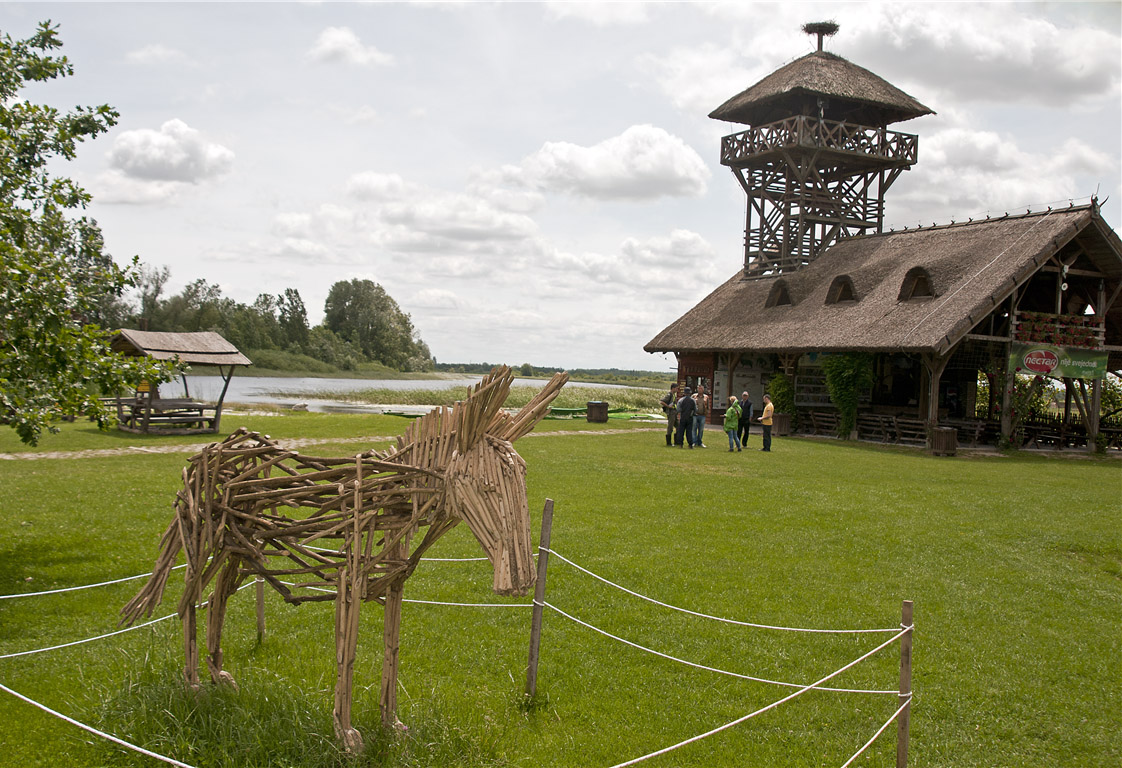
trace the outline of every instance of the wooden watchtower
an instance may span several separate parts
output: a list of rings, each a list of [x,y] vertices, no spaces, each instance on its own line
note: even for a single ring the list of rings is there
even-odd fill
[[[831,21],[804,25],[804,32],[818,35],[818,50],[788,64],[719,106],[708,117],[748,125],[748,130],[722,138],[721,163],[731,169],[748,196],[745,235],[744,278],[752,279],[790,273],[808,264],[841,237],[882,232],[885,192],[901,173],[917,162],[918,136],[886,130],[889,124],[934,112],[871,72],[822,49],[823,36],[833,35],[839,27]]]

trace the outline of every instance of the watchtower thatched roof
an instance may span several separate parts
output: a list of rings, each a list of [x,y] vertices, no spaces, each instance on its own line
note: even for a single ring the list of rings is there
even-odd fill
[[[746,90],[733,97],[709,114],[710,118],[756,126],[775,122],[794,115],[807,114],[818,115],[817,98],[821,96],[827,100],[822,116],[826,119],[876,126],[880,126],[933,113],[929,108],[875,74],[837,55],[822,51],[815,51],[780,68]]]
[[[1074,238],[1078,238],[1087,265],[1102,272],[1110,284],[1122,280],[1122,244],[1092,205],[1055,211],[852,238],[833,245],[819,259],[796,272],[772,278],[744,280],[740,271],[645,345],[647,352],[791,352],[892,351],[945,353]],[[1107,345],[1122,344],[1122,305],[1107,315]],[[931,295],[904,299],[901,295],[905,283],[919,273],[929,282]],[[1110,352],[1112,370],[1122,365],[1122,353]],[[849,283],[846,291],[837,290],[842,283]]]
[[[253,362],[217,332],[204,332],[177,333],[169,332],[151,332],[123,329],[118,332],[111,341],[111,349],[115,352],[135,356],[146,356],[159,360],[179,360],[187,364],[245,366]]]

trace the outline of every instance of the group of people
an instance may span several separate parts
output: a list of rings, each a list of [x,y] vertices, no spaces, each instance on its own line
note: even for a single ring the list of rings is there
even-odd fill
[[[679,386],[676,382],[661,400],[662,408],[667,417],[666,445],[680,447],[687,445],[691,449],[695,447],[706,448],[703,440],[705,427],[711,408],[712,402],[703,385],[699,384],[695,393],[689,386],[684,387],[679,397]],[[736,395],[730,395],[728,407],[724,415],[723,426],[729,441],[729,452],[740,451],[747,443],[755,408],[746,390],[738,401]],[[771,432],[774,408],[769,395],[763,395],[764,407],[760,416],[756,418],[763,428],[763,446],[760,451],[771,452]]]

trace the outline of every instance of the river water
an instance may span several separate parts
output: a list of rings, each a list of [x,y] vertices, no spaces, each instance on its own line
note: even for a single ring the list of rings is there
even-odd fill
[[[371,389],[409,390],[424,389],[437,390],[476,385],[483,377],[466,375],[453,378],[376,380],[364,379],[260,377],[235,375],[231,380],[225,398],[225,403],[258,404],[290,409],[296,406],[318,412],[360,412],[377,413],[386,410],[385,404],[362,404],[343,402],[317,394],[322,393]],[[198,400],[214,402],[221,393],[223,384],[221,377],[187,375],[187,385],[190,396]],[[182,382],[178,380],[160,386],[161,397],[184,397]],[[391,405],[390,409],[401,412],[428,412],[433,406],[405,406]],[[569,382],[568,387],[621,388],[621,385]],[[540,388],[546,382],[539,379],[516,379],[513,384]],[[271,394],[281,391],[288,394],[281,396]]]

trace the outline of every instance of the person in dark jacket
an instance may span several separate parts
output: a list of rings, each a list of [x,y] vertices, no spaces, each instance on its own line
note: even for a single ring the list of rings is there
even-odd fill
[[[744,391],[739,402],[741,407],[741,413],[738,428],[738,434],[741,445],[745,445],[750,432],[751,421],[754,415],[754,406],[747,391]]]
[[[677,424],[677,414],[678,384],[674,383],[670,387],[668,394],[663,396],[660,401],[662,409],[667,417],[666,444],[668,447],[672,445],[672,440]]]
[[[683,447],[683,437],[691,450],[694,446],[695,438],[693,431],[693,419],[696,409],[696,402],[692,399],[692,389],[686,386],[683,397],[678,400],[677,408],[678,414],[678,425],[675,435],[675,443],[676,447]]]

